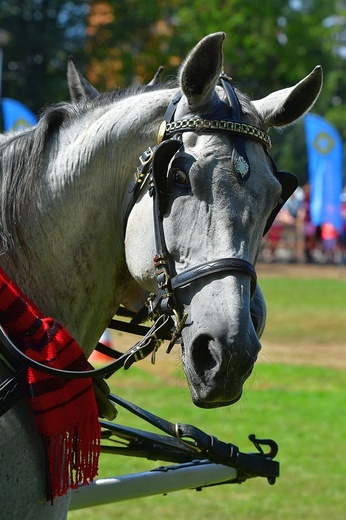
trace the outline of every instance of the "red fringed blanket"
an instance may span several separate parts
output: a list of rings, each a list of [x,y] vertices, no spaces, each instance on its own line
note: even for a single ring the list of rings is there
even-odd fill
[[[48,486],[48,497],[52,502],[55,497],[64,495],[68,489],[76,487],[80,484],[86,484],[97,475],[100,447],[100,428],[98,418],[98,412],[91,379],[66,379],[50,376],[28,367],[27,373],[28,393],[38,432],[44,441],[49,479]],[[89,365],[80,347],[64,327],[52,318],[44,316],[23,294],[0,267],[0,322],[16,344],[26,355],[39,362],[58,369],[75,370],[88,370]]]

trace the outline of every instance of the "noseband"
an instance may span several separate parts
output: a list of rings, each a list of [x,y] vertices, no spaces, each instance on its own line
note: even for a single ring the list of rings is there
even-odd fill
[[[181,137],[183,132],[208,133],[221,133],[234,136],[234,147],[232,157],[240,184],[244,185],[250,176],[251,170],[245,149],[245,143],[247,139],[254,140],[262,144],[272,163],[274,174],[282,185],[282,198],[269,218],[265,230],[267,232],[280,209],[297,187],[297,180],[294,175],[277,171],[275,165],[268,152],[271,146],[271,139],[267,134],[257,127],[243,122],[241,105],[228,77],[222,73],[219,79],[226,95],[227,104],[230,112],[230,118],[226,120],[218,120],[197,118],[174,120],[174,115],[182,95],[181,91],[173,98],[166,111],[163,122],[159,126],[157,137],[158,144],[154,149],[150,148],[144,152],[140,158],[140,165],[135,175],[136,181],[133,203],[134,204],[143,185],[149,178],[149,188],[153,201],[154,227],[157,254],[154,259],[155,270],[158,286],[158,293],[150,295],[147,304],[150,315],[154,317],[162,314],[175,316],[176,325],[170,345],[173,345],[180,335],[186,321],[187,315],[181,317],[178,308],[176,297],[177,291],[211,275],[218,274],[222,275],[227,273],[244,275],[250,278],[251,292],[251,298],[256,290],[257,278],[254,266],[246,260],[239,258],[224,258],[206,262],[171,276],[175,269],[166,246],[163,224],[164,217],[163,200],[164,191],[163,187],[170,162],[182,145]]]

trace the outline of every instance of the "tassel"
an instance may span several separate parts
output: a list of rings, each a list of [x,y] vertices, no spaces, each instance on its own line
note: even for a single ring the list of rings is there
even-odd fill
[[[90,420],[67,431],[63,434],[59,434],[53,437],[45,437],[44,442],[46,454],[48,478],[47,500],[50,500],[52,504],[55,497],[65,495],[68,490],[77,488],[80,485],[87,485],[92,482],[94,477],[98,472],[99,450],[100,452],[99,432],[94,430],[95,422],[92,417]]]

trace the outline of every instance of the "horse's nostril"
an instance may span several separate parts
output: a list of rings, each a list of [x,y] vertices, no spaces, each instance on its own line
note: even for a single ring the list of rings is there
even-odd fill
[[[192,358],[195,368],[199,367],[204,371],[212,370],[218,363],[217,359],[212,353],[211,344],[214,340],[210,335],[206,334],[201,334],[195,338],[192,344]],[[198,372],[201,370],[197,370]]]

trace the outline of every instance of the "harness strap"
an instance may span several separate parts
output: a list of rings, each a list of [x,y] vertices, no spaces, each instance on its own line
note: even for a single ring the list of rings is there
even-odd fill
[[[18,369],[8,378],[0,384],[0,416],[4,414],[19,402],[19,401],[28,396],[28,388],[26,380],[26,366],[23,365]]]
[[[250,474],[254,474],[254,467],[257,476],[263,476],[267,477],[270,483],[275,483],[275,478],[279,476],[279,463],[271,459],[276,456],[278,449],[277,444],[273,441],[268,439],[262,440],[256,439],[254,435],[249,437],[256,447],[260,452],[254,461],[253,454],[247,454],[241,453],[236,445],[222,441],[215,437],[204,432],[198,428],[190,424],[172,423],[147,411],[140,407],[117,396],[110,394],[109,399],[113,402],[137,416],[172,437],[177,439],[187,448],[195,452],[196,458],[201,459],[206,458],[213,462],[233,467]],[[269,453],[265,454],[261,448],[261,444],[268,445],[270,449]]]
[[[116,371],[122,368],[127,369],[135,362],[140,360],[156,351],[161,341],[173,326],[173,319],[169,316],[160,316],[144,338],[119,358],[105,367],[99,369],[79,370],[81,371],[57,369],[39,362],[27,356],[15,345],[0,326],[0,344],[2,343],[12,356],[25,365],[46,374],[65,379],[80,379],[102,377],[108,378]]]
[[[235,463],[239,449],[233,445],[220,442],[214,437],[191,425],[178,423],[174,424],[145,410],[140,407],[117,396],[111,394],[108,399],[117,404],[146,421],[167,434],[180,439],[180,441],[198,452],[212,453],[215,461],[218,459],[220,463],[227,463],[232,466]]]
[[[165,122],[168,123],[172,121],[175,112],[178,104],[183,95],[181,91],[178,91],[171,101],[166,110],[164,117]]]
[[[162,181],[162,172],[167,172],[170,161],[182,144],[179,140],[170,139],[161,143],[157,148],[153,159],[152,168],[152,181],[151,194],[153,198],[153,212],[156,253],[154,260],[155,269],[158,286],[158,292],[156,298],[150,301],[152,315],[156,314],[156,307],[158,307],[158,313],[162,312],[166,315],[172,315],[175,310],[177,321],[181,322],[177,308],[173,291],[172,290],[170,274],[172,267],[169,263],[170,256],[167,249],[163,226],[164,213],[162,196],[163,192],[162,188],[163,180],[165,182],[166,174]]]
[[[204,119],[197,117],[177,120],[167,124],[165,132],[166,137],[170,137],[176,134],[181,134],[187,132],[194,132],[198,133],[207,132],[212,134],[215,133],[220,133],[228,135],[234,135],[243,138],[254,140],[260,143],[267,149],[271,149],[271,138],[266,133],[256,126],[245,123],[243,121],[224,119],[220,120]]]
[[[235,136],[235,144],[232,156],[237,156],[233,158],[235,169],[237,173],[241,184],[244,185],[250,176],[251,170],[250,163],[247,157],[244,138],[239,136]],[[233,120],[241,122],[243,113],[237,96],[226,75],[222,74],[220,78],[220,81],[226,95],[227,100],[232,112],[234,115]]]

